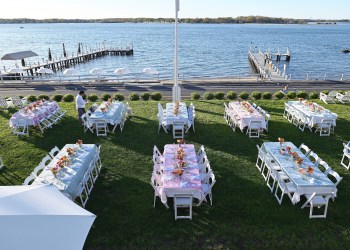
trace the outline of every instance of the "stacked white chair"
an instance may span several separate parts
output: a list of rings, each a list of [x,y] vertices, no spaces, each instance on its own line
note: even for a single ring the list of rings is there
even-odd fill
[[[175,220],[180,219],[188,219],[192,220],[192,210],[193,198],[193,194],[188,194],[174,193],[174,204]],[[178,208],[188,208],[189,210],[189,215],[185,216],[186,215],[179,216],[178,213]]]
[[[350,167],[350,146],[349,148],[350,142],[348,142],[348,144],[343,143],[344,148],[343,150],[343,154],[341,162],[341,166],[342,164],[348,171]],[[346,164],[346,163],[346,158],[348,162],[348,164]]]
[[[10,106],[6,99],[0,96],[0,109],[6,109],[10,107]]]
[[[348,92],[344,95],[340,93],[337,93],[336,96],[337,101],[342,102],[340,103],[346,104],[350,103],[350,92]]]
[[[261,121],[250,121],[248,127],[246,134],[250,135],[249,136],[249,138],[259,138],[260,135]]]
[[[320,100],[321,100],[327,104],[331,103],[335,104],[337,100],[336,97],[338,92],[336,91],[331,91],[328,95],[321,92],[320,95]]]
[[[334,194],[330,193],[320,194],[316,194],[316,192],[315,192],[311,195],[306,195],[304,196],[308,199],[307,200],[301,208],[303,209],[304,208],[307,206],[311,207],[310,208],[310,211],[309,218],[326,218],[327,214],[329,200],[332,196]],[[314,215],[313,212],[314,207],[316,207],[320,208],[324,206],[325,207],[324,209],[324,213],[320,215]]]

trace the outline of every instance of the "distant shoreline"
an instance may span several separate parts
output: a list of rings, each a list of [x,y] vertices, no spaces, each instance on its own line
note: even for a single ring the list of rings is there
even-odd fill
[[[230,17],[208,18],[183,18],[179,19],[179,23],[206,24],[302,24],[317,23],[321,24],[326,23],[343,23],[350,22],[349,19],[336,20],[316,19],[302,19],[284,18],[280,18],[260,16],[241,16],[236,18]],[[175,19],[171,18],[147,18],[142,17],[138,18],[115,18],[93,19],[63,19],[59,18],[43,19],[18,18],[6,19],[0,19],[0,24],[24,24],[43,23],[47,24],[52,23],[173,23]]]

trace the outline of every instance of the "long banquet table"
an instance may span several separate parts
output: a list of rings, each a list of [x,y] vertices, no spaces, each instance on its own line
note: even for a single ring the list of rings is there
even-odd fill
[[[161,199],[163,203],[167,203],[167,197],[173,197],[174,193],[189,194],[193,194],[193,197],[202,200],[203,196],[201,185],[201,181],[200,176],[199,167],[197,163],[197,159],[195,149],[193,144],[185,144],[181,145],[185,153],[184,160],[187,164],[187,168],[184,168],[184,172],[181,177],[173,174],[177,161],[175,158],[176,152],[180,145],[176,144],[167,144],[164,148],[164,156],[165,162],[162,177],[163,184],[163,188],[161,191]]]
[[[20,118],[25,119],[28,126],[34,126],[38,124],[41,119],[55,112],[59,109],[57,102],[53,101],[46,101],[41,104],[37,105],[36,102],[30,104],[24,108],[20,109],[18,112],[14,113],[10,119],[9,124],[10,126],[14,126],[16,122],[16,120]],[[33,107],[32,110],[31,110],[27,107]],[[37,106],[34,108],[33,105]]]
[[[122,114],[124,106],[125,105],[121,102],[112,102],[110,107],[108,108],[107,112],[102,112],[101,108],[104,108],[106,103],[107,102],[103,102],[91,115],[90,118],[90,122],[93,123],[94,123],[95,120],[105,120],[107,124],[108,123],[112,125],[114,125],[115,121],[121,119]]]
[[[182,102],[180,102],[179,105],[179,113],[176,115],[175,116],[174,111],[175,103],[167,103],[166,106],[165,118],[166,122],[167,125],[171,125],[175,122],[182,122],[186,125],[190,126],[190,122],[189,120],[187,108],[186,103]]]
[[[308,124],[312,127],[322,122],[322,120],[332,120],[334,126],[336,124],[337,114],[333,113],[321,106],[313,102],[314,108],[310,107],[305,101],[299,102],[301,101],[288,101],[288,103],[291,107],[300,112],[306,116],[308,120]],[[320,110],[317,110],[319,106]]]
[[[292,201],[294,204],[300,201],[300,196],[306,194],[310,195],[314,192],[319,194],[328,193],[333,193],[333,197],[336,197],[337,189],[334,183],[319,169],[292,143],[290,142],[285,142],[282,147],[279,142],[264,142],[262,148],[263,150],[271,155],[274,159],[295,185],[297,190],[292,197]],[[291,147],[291,151],[297,153],[304,161],[300,167],[305,169],[309,166],[314,168],[314,173],[310,174],[303,174],[299,172],[299,168],[291,156],[289,156],[287,152],[283,155],[280,152],[281,148],[285,149],[287,146]]]
[[[262,129],[266,129],[266,122],[264,117],[251,105],[250,106],[251,109],[252,107],[253,113],[251,113],[242,105],[242,101],[241,103],[237,102],[230,102],[229,105],[229,111],[230,111],[229,115],[232,117],[233,115],[237,115],[240,119],[241,123],[240,124],[240,129],[243,130],[244,128],[248,126],[251,121],[260,121],[261,123],[261,127]]]
[[[66,144],[49,164],[44,169],[34,181],[31,185],[42,184],[52,184],[58,188],[62,193],[73,199],[77,196],[79,189],[80,184],[83,179],[85,173],[86,173],[94,159],[94,158],[97,153],[97,148],[95,144],[83,144],[81,148],[74,144]],[[61,157],[68,156],[67,149],[69,148],[76,148],[76,156],[71,157],[72,161],[70,165],[65,167],[56,176],[52,173],[51,168],[54,167]]]

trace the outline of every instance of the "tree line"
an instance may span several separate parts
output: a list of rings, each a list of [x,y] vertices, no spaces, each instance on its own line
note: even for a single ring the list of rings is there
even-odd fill
[[[248,23],[271,24],[304,24],[310,22],[349,22],[349,19],[335,20],[311,19],[302,19],[284,18],[280,18],[260,16],[240,16],[235,18],[231,17],[207,18],[183,18],[179,19],[179,23],[197,23],[220,24],[231,24]],[[4,19],[0,19],[0,24],[9,24],[32,23],[173,23],[175,18],[151,18],[141,17],[139,18],[115,18],[93,19],[61,19],[57,18],[47,19],[38,19],[20,18]]]

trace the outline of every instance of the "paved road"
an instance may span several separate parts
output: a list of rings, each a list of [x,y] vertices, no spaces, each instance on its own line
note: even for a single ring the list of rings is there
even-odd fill
[[[13,94],[20,95],[24,95],[34,94],[32,95],[45,94],[51,95],[58,94],[75,93],[80,90],[84,90],[89,94],[94,93],[100,95],[103,93],[114,93],[118,92],[127,95],[132,92],[140,93],[147,91],[153,92],[156,91],[162,92],[164,96],[171,96],[172,85],[168,84],[160,85],[141,84],[135,85],[125,85],[116,83],[112,84],[111,83],[75,84],[72,83],[68,84],[43,84],[39,84],[35,83],[31,84],[8,84],[0,85],[0,96],[8,96]],[[286,83],[254,82],[241,82],[215,83],[189,83],[181,84],[182,90],[182,96],[189,96],[193,92],[197,92],[201,94],[208,91],[213,92],[218,91],[227,92],[232,90],[238,93],[245,91],[249,92],[256,91],[264,92],[268,91],[272,93],[282,89]],[[304,90],[309,92],[314,91],[319,92],[323,90],[350,90],[350,81],[345,82],[341,81],[316,81],[312,82],[288,82],[289,90],[296,90],[294,91]]]

